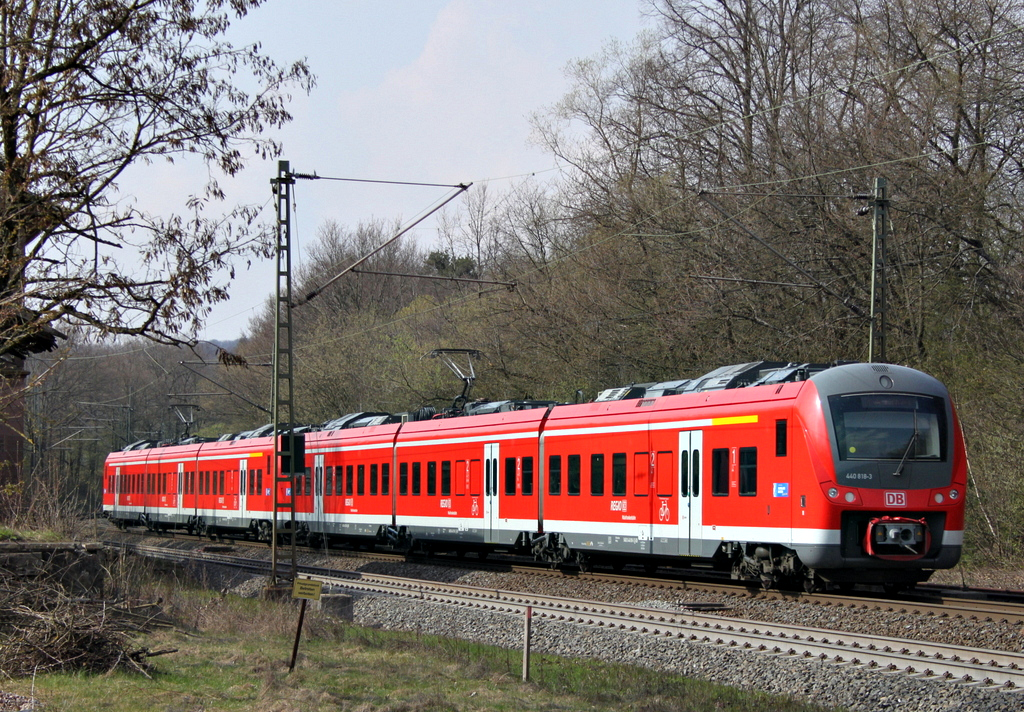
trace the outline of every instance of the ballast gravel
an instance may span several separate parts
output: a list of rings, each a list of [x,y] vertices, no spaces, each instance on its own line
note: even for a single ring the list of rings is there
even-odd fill
[[[639,633],[533,619],[532,651],[637,665],[744,689],[788,696],[826,707],[839,707],[858,712],[889,710],[930,712],[939,711],[1018,712],[1024,708],[1024,691],[1006,692],[953,682],[922,679],[850,665],[769,653],[740,650],[671,638],[656,638]],[[1024,650],[1024,630],[1020,625],[963,618],[947,618],[755,598],[672,588],[659,589],[644,585],[597,582],[593,580],[459,569],[450,566],[366,561],[340,555],[299,557],[302,564],[589,600],[680,610],[685,603],[720,603],[728,607],[719,616],[788,623],[888,637],[919,639],[967,647],[999,649],[1017,652]],[[513,649],[522,648],[523,621],[521,616],[378,595],[353,594],[353,621],[359,625],[450,637]],[[217,582],[212,571],[212,585],[240,595],[257,596],[266,584],[263,578]]]
[[[826,707],[843,707],[853,711],[899,710],[924,712],[974,710],[1020,712],[1024,699],[1021,694],[992,691],[946,682],[917,680],[904,675],[869,671],[856,667],[801,659],[788,656],[740,651],[708,644],[697,644],[675,639],[654,638],[640,634],[545,621],[534,621],[531,638],[533,651],[636,665],[749,690],[795,697]],[[515,649],[522,647],[523,622],[520,616],[490,612],[471,611],[452,606],[394,599],[388,596],[363,596],[354,603],[354,622],[361,625],[439,635]]]

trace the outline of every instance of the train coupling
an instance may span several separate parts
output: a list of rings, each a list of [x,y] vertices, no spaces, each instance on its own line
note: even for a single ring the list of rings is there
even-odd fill
[[[917,519],[902,517],[882,516],[871,519],[868,523],[864,543],[864,547],[868,555],[887,560],[912,560],[921,558],[928,552],[931,542],[931,535],[925,518]]]

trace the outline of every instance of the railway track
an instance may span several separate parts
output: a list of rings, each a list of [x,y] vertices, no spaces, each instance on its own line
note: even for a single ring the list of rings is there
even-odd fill
[[[404,562],[483,570],[615,584],[638,585],[678,591],[696,591],[733,596],[743,596],[765,600],[780,600],[818,606],[828,606],[921,616],[959,617],[980,622],[1004,622],[1012,624],[1024,624],[1024,592],[1000,590],[987,588],[971,589],[926,584],[894,596],[878,597],[876,592],[868,591],[845,594],[826,592],[810,593],[794,591],[767,590],[751,584],[732,580],[715,572],[690,569],[671,570],[661,575],[561,569],[520,557],[497,557],[488,561],[444,555],[425,556],[379,551],[325,549],[312,547],[300,547],[302,553],[329,556],[336,555],[367,560],[400,563]],[[266,544],[231,538],[230,544],[267,550]],[[176,539],[204,541],[204,537],[177,533],[171,536]]]
[[[429,602],[521,616],[529,607],[535,619],[681,639],[691,643],[727,647],[759,654],[805,658],[881,672],[995,688],[1017,694],[1024,691],[1024,654],[941,644],[731,618],[679,607],[673,610],[572,599],[361,572],[301,566],[301,576],[323,582],[327,586],[372,594],[384,594]],[[265,560],[231,556],[220,553],[173,550],[162,547],[131,545],[124,547],[137,554],[176,562],[195,561],[243,569],[258,574],[269,574],[269,564]]]

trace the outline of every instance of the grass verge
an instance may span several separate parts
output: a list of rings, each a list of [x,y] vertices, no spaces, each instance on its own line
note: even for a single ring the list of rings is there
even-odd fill
[[[297,617],[295,605],[214,594],[165,579],[151,592],[160,593],[177,627],[147,634],[138,641],[151,650],[177,649],[176,653],[153,658],[150,679],[140,674],[52,674],[0,683],[4,691],[37,697],[45,711],[106,712],[233,712],[423,712],[555,710],[735,712],[761,712],[766,709],[788,712],[809,712],[818,708],[784,698],[749,692],[632,667],[534,654],[530,683],[520,681],[521,661],[518,652],[442,638],[361,628],[317,614],[307,614],[298,662],[294,671],[287,670]]]

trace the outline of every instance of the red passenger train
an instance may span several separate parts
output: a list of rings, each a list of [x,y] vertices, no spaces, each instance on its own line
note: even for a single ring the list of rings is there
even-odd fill
[[[958,563],[963,539],[966,459],[960,427],[946,388],[934,378],[913,369],[886,364],[802,365],[758,362],[723,368],[697,379],[616,389],[582,405],[511,401],[470,405],[462,417],[402,418],[368,413],[305,434],[305,473],[296,476],[294,498],[298,534],[320,542],[379,543],[437,551],[517,551],[552,562],[672,565],[698,562],[732,570],[734,577],[811,588],[824,584],[881,583],[893,587],[909,586]],[[241,437],[231,440],[160,446],[144,444],[108,455],[104,476],[104,511],[115,523],[269,538],[273,508],[272,437]],[[282,488],[281,500],[294,495]]]

